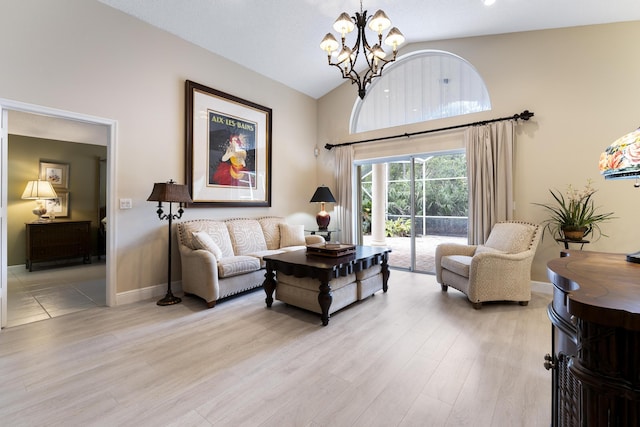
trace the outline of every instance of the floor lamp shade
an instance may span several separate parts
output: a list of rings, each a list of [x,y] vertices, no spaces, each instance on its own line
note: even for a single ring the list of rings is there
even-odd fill
[[[192,201],[186,185],[182,185],[176,184],[171,181],[164,183],[155,183],[151,194],[146,201],[170,202],[181,203],[191,203]]]
[[[325,203],[337,203],[329,188],[325,186],[319,186],[316,190],[311,199],[310,202],[317,202],[321,203],[321,209],[316,216],[316,221],[319,229],[327,229],[330,222],[330,216],[325,210]]]

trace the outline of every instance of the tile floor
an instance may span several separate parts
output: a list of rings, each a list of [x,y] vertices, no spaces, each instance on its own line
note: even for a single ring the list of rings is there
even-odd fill
[[[93,264],[83,264],[67,266],[54,265],[45,267],[39,264],[34,267],[34,271],[30,272],[22,265],[8,267],[7,274],[8,287],[7,314],[7,327],[15,326],[51,318],[97,306],[106,306],[106,261],[94,259]]]

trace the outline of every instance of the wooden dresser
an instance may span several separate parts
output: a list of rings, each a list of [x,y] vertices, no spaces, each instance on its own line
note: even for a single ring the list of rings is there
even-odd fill
[[[91,240],[90,235],[91,225],[91,221],[55,221],[46,223],[26,223],[26,267],[32,272],[33,262],[39,262],[77,258],[82,258],[84,263],[91,263]]]
[[[554,286],[553,300],[547,309],[552,325],[552,354],[545,357],[547,369],[553,369],[552,392],[552,426],[640,426],[640,264],[626,262],[626,255],[594,252],[568,250],[561,253],[561,257],[548,262],[548,275]]]

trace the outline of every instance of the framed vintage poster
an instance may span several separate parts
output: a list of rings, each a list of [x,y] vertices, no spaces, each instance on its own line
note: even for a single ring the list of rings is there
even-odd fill
[[[271,109],[207,87],[191,81],[186,81],[186,180],[193,202],[189,206],[211,206],[266,207],[271,206],[271,139],[272,113]]]
[[[69,193],[62,191],[55,191],[58,197],[53,199],[47,199],[45,204],[47,213],[42,216],[48,218],[68,217],[69,207]]]
[[[69,183],[69,164],[61,163],[51,163],[40,161],[40,179],[43,180],[49,181],[55,189],[68,189]]]

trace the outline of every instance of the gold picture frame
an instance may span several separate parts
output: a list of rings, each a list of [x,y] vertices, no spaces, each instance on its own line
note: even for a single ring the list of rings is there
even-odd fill
[[[55,189],[62,189],[67,190],[69,187],[69,164],[65,163],[57,163],[40,161],[40,179],[43,180],[49,181]]]
[[[55,191],[58,197],[53,199],[48,199],[44,202],[48,213],[41,215],[46,218],[50,218],[52,213],[54,218],[65,217],[69,217],[69,192],[63,191]]]

